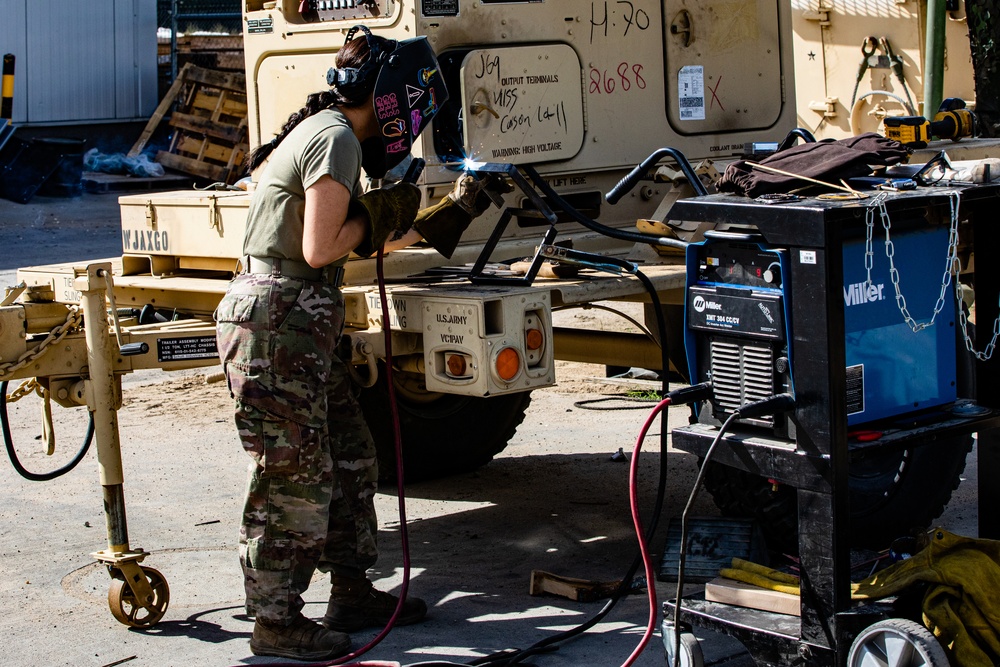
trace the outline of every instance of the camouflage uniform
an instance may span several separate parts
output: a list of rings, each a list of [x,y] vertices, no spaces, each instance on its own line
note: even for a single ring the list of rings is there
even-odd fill
[[[273,623],[288,623],[303,607],[302,595],[315,570],[359,577],[375,563],[377,522],[373,499],[376,491],[377,469],[374,444],[351,387],[345,364],[335,353],[344,322],[344,298],[338,289],[330,284],[265,274],[241,274],[236,277],[216,311],[219,352],[236,406],[235,419],[242,443],[250,458],[248,488],[240,533],[240,557],[244,572],[248,615]]]

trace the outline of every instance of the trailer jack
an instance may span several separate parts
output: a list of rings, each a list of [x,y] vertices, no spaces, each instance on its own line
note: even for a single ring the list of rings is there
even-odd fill
[[[99,561],[106,564],[112,580],[108,595],[109,609],[119,622],[132,627],[150,627],[161,619],[169,603],[169,589],[163,575],[155,569],[139,565],[149,552],[129,546],[125,507],[121,447],[117,411],[121,404],[120,377],[114,373],[114,356],[116,352],[108,327],[96,324],[107,322],[107,299],[112,267],[109,262],[87,265],[86,274],[76,279],[74,287],[81,292],[81,306],[86,324],[85,334],[89,375],[85,382],[85,396],[88,409],[94,417],[97,454],[107,527],[107,549],[91,554]]]

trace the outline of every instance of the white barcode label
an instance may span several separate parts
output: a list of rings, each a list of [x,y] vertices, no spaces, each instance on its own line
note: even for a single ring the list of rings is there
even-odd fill
[[[678,99],[680,120],[705,120],[704,87],[704,66],[686,66],[681,68],[678,74]]]

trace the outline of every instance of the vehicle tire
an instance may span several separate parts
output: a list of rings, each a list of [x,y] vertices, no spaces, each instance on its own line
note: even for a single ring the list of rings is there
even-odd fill
[[[967,455],[975,440],[970,436],[959,436],[905,450],[889,451],[874,450],[852,456],[849,473],[851,543],[853,547],[880,549],[887,547],[893,539],[927,527],[942,511],[960,482]],[[797,502],[794,488],[782,485],[776,489],[765,479],[747,472],[710,462],[704,480],[705,486],[724,515],[757,518],[771,549],[788,552],[797,550]]]
[[[491,397],[477,397],[427,392],[421,377],[395,372],[396,396],[402,436],[404,475],[407,482],[426,480],[471,471],[486,464],[505,448],[523,419],[530,400],[530,391]],[[373,387],[362,391],[359,400],[377,448],[381,481],[387,482],[396,480],[396,463],[393,428],[390,414],[384,364],[379,364],[379,380]]]
[[[877,622],[867,627],[856,637],[849,650],[847,660],[847,667],[864,667],[868,665],[891,665],[901,667],[948,667],[950,662],[944,649],[932,632],[919,623],[903,618],[889,618]]]

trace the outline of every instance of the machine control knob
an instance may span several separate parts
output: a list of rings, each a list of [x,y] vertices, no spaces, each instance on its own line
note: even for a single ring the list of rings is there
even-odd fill
[[[779,264],[771,264],[762,274],[763,279],[769,284],[777,286],[781,284],[781,272]]]

